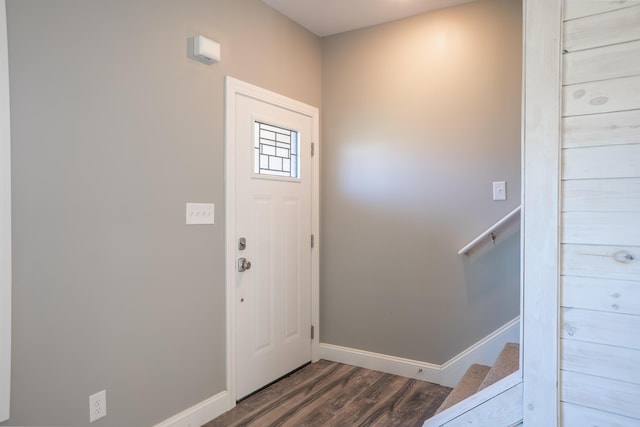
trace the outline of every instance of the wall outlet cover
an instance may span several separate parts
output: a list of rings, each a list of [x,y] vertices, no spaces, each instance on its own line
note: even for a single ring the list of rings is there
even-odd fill
[[[106,396],[106,390],[103,390],[90,396],[89,395],[90,413],[90,423],[95,421],[107,415]]]

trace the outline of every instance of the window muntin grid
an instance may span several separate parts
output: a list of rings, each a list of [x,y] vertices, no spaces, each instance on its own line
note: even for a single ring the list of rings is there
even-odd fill
[[[273,125],[267,124],[256,120],[254,123],[255,134],[254,143],[254,174],[294,178],[299,178],[299,136],[297,131],[292,130]]]

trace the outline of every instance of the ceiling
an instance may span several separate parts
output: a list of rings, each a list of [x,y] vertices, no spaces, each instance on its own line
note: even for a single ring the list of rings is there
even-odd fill
[[[321,37],[392,21],[427,12],[473,1],[474,0],[261,0],[265,3],[317,35]]]

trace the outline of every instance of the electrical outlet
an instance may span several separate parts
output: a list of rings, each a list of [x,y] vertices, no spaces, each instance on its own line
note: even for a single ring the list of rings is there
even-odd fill
[[[103,390],[90,396],[89,395],[90,413],[90,422],[93,422],[107,415],[106,396],[106,390]]]

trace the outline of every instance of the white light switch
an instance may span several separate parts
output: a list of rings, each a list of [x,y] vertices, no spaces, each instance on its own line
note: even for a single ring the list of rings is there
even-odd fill
[[[214,224],[214,203],[186,203],[186,224],[189,225]]]
[[[498,182],[493,182],[493,200],[495,201],[506,200],[506,182],[504,181],[496,181]]]

